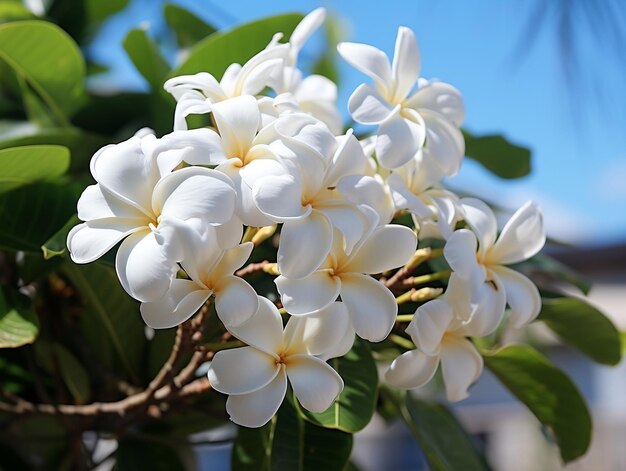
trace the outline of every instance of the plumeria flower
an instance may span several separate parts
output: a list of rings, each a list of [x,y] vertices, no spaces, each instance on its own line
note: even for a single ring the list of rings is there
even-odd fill
[[[316,356],[330,349],[343,333],[335,329],[334,322],[319,322],[306,328],[295,318],[290,319],[284,329],[278,309],[267,299],[259,296],[259,309],[252,318],[238,327],[229,327],[230,332],[249,346],[217,352],[213,358],[208,374],[210,384],[215,390],[229,395],[225,407],[233,422],[248,427],[261,427],[273,417],[284,399],[289,381],[298,400],[304,408],[313,412],[321,412],[330,407],[343,389],[343,381],[335,370]]]
[[[462,229],[454,232],[448,240],[444,249],[444,255],[453,271],[477,289],[486,281],[493,283],[499,290],[505,290],[507,303],[511,310],[511,322],[516,327],[520,327],[530,322],[539,314],[541,307],[541,298],[537,288],[526,276],[505,266],[526,260],[540,251],[545,242],[542,214],[536,205],[529,202],[516,211],[506,224],[498,237],[497,224],[493,211],[482,201],[472,198],[465,198],[461,200],[466,222],[470,229]]]
[[[389,175],[387,180],[392,194],[396,210],[408,210],[413,216],[420,238],[433,237],[447,239],[452,233],[457,222],[462,219],[459,199],[455,194],[441,186],[441,182],[445,175],[439,166],[429,156],[429,149],[423,148],[407,163],[401,167],[396,169]]]
[[[337,85],[326,77],[317,74],[304,77],[301,71],[296,67],[299,53],[305,43],[322,24],[326,16],[326,9],[319,8],[306,15],[296,27],[291,35],[289,43],[289,52],[282,64],[282,68],[274,69],[270,86],[278,95],[273,99],[261,100],[266,104],[275,108],[279,114],[286,112],[303,112],[308,113],[325,123],[334,134],[340,134],[342,126],[342,120],[336,105],[337,97]],[[268,48],[277,46],[282,34],[277,34]]]
[[[225,251],[221,248],[217,229],[210,226],[203,232],[189,231],[186,235],[183,249],[184,255],[180,263],[190,279],[175,279],[162,298],[141,305],[141,314],[146,324],[154,329],[169,328],[178,325],[190,318],[211,296],[215,296],[215,309],[218,316],[226,326],[239,325],[248,320],[258,310],[258,301],[256,292],[245,280],[232,274],[248,260],[254,246],[251,242],[233,246]],[[238,234],[238,240],[242,234]]]
[[[349,43],[340,43],[337,50],[345,60],[375,81],[375,87],[363,83],[356,89],[349,100],[349,110],[354,120],[362,124],[377,125],[376,155],[380,164],[387,168],[396,168],[406,164],[425,144],[430,150],[430,155],[441,167],[445,174],[451,176],[457,172],[464,153],[464,140],[459,128],[464,118],[464,110],[460,91],[444,82],[429,82],[418,78],[420,71],[420,58],[414,34],[409,28],[399,27],[393,62],[391,66],[386,55],[377,48],[365,44]],[[412,92],[417,83],[417,90]]]
[[[175,257],[168,256],[166,248],[176,246],[177,228],[198,220],[213,224],[223,224],[233,219],[236,196],[232,181],[221,172],[199,167],[189,167],[161,176],[158,163],[160,154],[154,150],[160,147],[157,141],[148,135],[142,138],[136,136],[120,144],[107,146],[96,153],[91,161],[91,172],[97,183],[86,188],[78,202],[78,217],[85,222],[74,227],[68,235],[67,245],[73,261],[77,263],[86,263],[96,260],[123,239],[116,257],[116,270],[122,285],[129,294],[140,301],[150,301],[160,298],[166,291],[177,268]]]
[[[482,357],[467,336],[483,336],[492,332],[498,325],[504,305],[504,300],[494,303],[494,297],[483,295],[472,301],[471,293],[462,279],[453,274],[445,294],[441,298],[427,302],[418,308],[406,331],[411,337],[417,348],[406,352],[394,360],[385,375],[386,381],[393,386],[402,389],[413,389],[423,386],[431,380],[440,364],[448,401],[459,401],[468,397],[468,387],[479,378],[483,368]],[[485,286],[485,290],[493,290],[493,287]]]
[[[336,139],[327,128],[316,126],[317,121],[307,116],[302,121],[297,137],[283,142],[293,151],[292,157],[284,153],[281,160],[286,170],[284,174],[264,177],[257,180],[252,189],[254,201],[260,211],[274,222],[283,223],[277,259],[279,271],[286,276],[293,278],[301,278],[309,275],[322,264],[332,247],[334,227],[341,232],[346,245],[345,250],[349,253],[360,238],[372,225],[372,220],[377,218],[373,210],[350,202],[335,190],[343,177],[360,174],[365,169],[366,159],[358,142],[351,132]],[[333,150],[322,150],[316,145],[320,140],[333,143]],[[276,123],[277,132],[284,132],[286,128]]]
[[[270,84],[270,77],[275,70],[280,69],[283,61],[289,52],[289,46],[285,44],[275,44],[272,48],[264,49],[253,57],[245,65],[232,64],[227,68],[219,82],[213,75],[203,72],[193,75],[186,75],[172,78],[166,81],[164,85],[165,90],[174,96],[177,102],[174,124],[174,130],[187,129],[186,117],[191,114],[205,114],[211,111],[214,103],[245,95],[256,96],[266,87]]]
[[[327,307],[340,296],[350,315],[353,327],[359,336],[371,341],[382,341],[392,329],[397,313],[397,305],[394,295],[382,283],[367,275],[379,273],[402,266],[409,260],[416,250],[417,241],[413,232],[407,227],[396,225],[387,225],[378,227],[364,237],[356,246],[349,256],[345,253],[340,234],[335,234],[333,249],[323,265],[309,276],[299,279],[294,279],[281,275],[275,281],[283,304],[291,315],[305,315]]]

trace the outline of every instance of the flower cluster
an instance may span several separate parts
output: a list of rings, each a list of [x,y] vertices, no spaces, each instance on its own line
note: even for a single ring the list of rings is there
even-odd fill
[[[177,102],[172,133],[159,138],[146,129],[124,142],[102,148],[91,160],[91,172],[96,183],[86,189],[78,202],[78,216],[83,222],[71,230],[66,243],[75,263],[91,263],[118,244],[115,268],[124,289],[141,303],[141,314],[148,327],[167,328],[182,324],[211,299],[226,330],[248,346],[216,352],[207,374],[213,388],[228,395],[227,410],[234,422],[251,427],[263,426],[276,413],[286,394],[288,381],[303,408],[316,412],[327,410],[343,389],[343,380],[325,361],[346,354],[358,336],[371,342],[384,341],[397,324],[398,300],[382,276],[414,262],[418,239],[435,238],[445,241],[444,256],[453,272],[442,296],[421,303],[406,330],[416,347],[394,360],[385,377],[390,384],[402,388],[416,388],[431,380],[440,363],[449,400],[461,400],[482,370],[482,358],[469,338],[491,334],[504,320],[506,304],[510,307],[509,321],[517,328],[535,319],[541,306],[537,288],[525,276],[506,266],[532,257],[544,244],[541,213],[530,203],[513,215],[498,237],[495,215],[481,200],[459,197],[443,187],[442,180],[458,172],[465,150],[460,126],[465,116],[461,94],[449,84],[421,79],[419,54],[413,31],[400,27],[392,63],[382,51],[365,44],[343,43],[338,46],[339,55],[374,81],[357,87],[347,105],[354,122],[375,127],[371,135],[360,140],[351,129],[342,135],[335,83],[319,75],[305,77],[297,67],[299,49],[324,20],[325,10],[317,9],[304,18],[285,44],[278,33],[267,47],[243,65],[231,64],[220,80],[207,73],[171,78],[164,86]],[[245,229],[280,227],[276,264],[270,266],[286,323],[276,305],[234,273],[247,263],[255,244],[241,241]],[[187,117],[193,114],[209,115],[212,126],[188,130]],[[398,214],[411,214],[414,228],[391,222]]]

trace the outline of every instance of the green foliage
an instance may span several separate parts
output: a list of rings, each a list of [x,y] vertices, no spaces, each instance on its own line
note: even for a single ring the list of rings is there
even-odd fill
[[[306,419],[318,425],[351,433],[361,430],[369,423],[376,407],[378,380],[377,369],[370,350],[366,342],[358,338],[352,350],[343,357],[329,360],[329,364],[340,374],[344,381],[344,388],[336,402],[328,409],[321,413],[312,413],[300,407],[300,411]]]
[[[538,319],[543,321],[552,330],[566,343],[576,348],[596,362],[608,365],[617,365],[622,358],[620,334],[610,320],[597,309],[580,299],[574,298],[558,297],[560,298],[543,298],[542,303],[542,309]]]
[[[531,410],[541,423],[551,430],[560,449],[561,456],[564,462],[569,462],[583,455],[590,445],[592,425],[590,413],[584,400],[577,388],[565,374],[537,351],[529,346],[515,345],[504,348],[493,354],[484,355],[485,364],[512,393]]]
[[[170,69],[168,62],[164,59],[158,47],[150,38],[144,29],[134,29],[129,32],[124,40],[124,48],[135,67],[143,77],[150,85],[153,90],[160,90],[163,84],[165,77]]]
[[[11,293],[3,289],[0,289],[0,348],[14,348],[34,342],[39,332],[39,322],[32,309],[25,300],[20,297],[15,293]]]
[[[232,455],[232,471],[280,471],[294,469],[316,471],[322,469],[326,471],[342,471],[347,464],[352,446],[352,435],[338,430],[318,427],[302,419],[288,400],[284,401],[277,415],[266,425],[257,429],[239,428]]]
[[[208,72],[217,77],[221,77],[228,66],[232,63],[242,64],[264,48],[270,41],[276,32],[283,32],[287,40],[295,27],[300,22],[303,16],[299,14],[284,14],[263,19],[242,25],[224,33],[216,33],[199,42],[191,49],[188,57],[170,76],[193,74],[200,72]]]
[[[68,124],[69,118],[81,104],[84,88],[85,65],[79,49],[69,36],[57,26],[43,21],[20,21],[0,25],[0,59],[4,60],[14,71],[21,78],[31,87],[48,107],[59,124]]]
[[[502,178],[509,179],[514,179],[523,177],[529,174],[531,170],[530,161],[530,150],[524,147],[512,144],[503,137],[499,135],[481,136],[474,136],[465,131],[464,132],[466,150],[465,155],[475,160],[481,164],[492,173]]]
[[[178,45],[182,48],[190,47],[206,37],[216,32],[216,29],[205,22],[187,10],[175,4],[168,4],[164,5],[164,16],[167,23],[175,33]]]
[[[591,284],[582,275],[555,259],[547,255],[539,254],[526,261],[516,265],[523,273],[526,269],[539,272],[541,275],[557,281],[566,283],[579,289],[583,294],[587,295],[591,288]]]
[[[69,152],[67,148],[60,146],[43,145],[39,146],[27,146],[0,150],[0,194],[5,192],[37,181],[51,179],[63,175],[69,167]]]

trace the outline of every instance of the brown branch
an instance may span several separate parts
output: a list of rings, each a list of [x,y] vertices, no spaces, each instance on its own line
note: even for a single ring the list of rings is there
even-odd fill
[[[265,266],[271,263],[267,260],[263,260],[262,262],[248,264],[247,266],[235,272],[235,275],[239,277],[244,277],[256,273],[264,271]]]

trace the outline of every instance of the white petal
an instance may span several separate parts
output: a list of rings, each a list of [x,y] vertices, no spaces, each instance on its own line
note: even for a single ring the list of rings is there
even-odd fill
[[[163,297],[155,301],[142,303],[140,308],[142,317],[145,323],[150,327],[154,329],[164,329],[174,327],[184,322],[197,312],[211,295],[211,291],[207,290],[190,280],[177,279],[172,282],[170,287]]]
[[[536,318],[541,309],[541,297],[539,291],[532,281],[522,274],[506,267],[498,266],[492,268],[499,278],[506,292],[506,300],[511,309],[511,321],[514,327],[519,328],[529,323]]]
[[[475,198],[462,198],[461,202],[466,221],[478,239],[479,247],[479,253],[483,256],[492,248],[497,236],[497,223],[496,218],[492,210],[482,201]]]
[[[435,299],[424,304],[418,308],[413,319],[406,330],[409,334],[418,348],[428,355],[438,355],[441,342],[443,338],[454,318],[454,315],[449,304],[443,300]]]
[[[309,115],[301,113],[284,116],[278,119],[274,125],[277,132],[283,137],[291,141],[295,141],[314,151],[319,158],[326,161],[336,147],[336,139],[325,124]]]
[[[177,270],[176,264],[165,257],[157,242],[153,232],[146,230],[132,234],[123,241],[117,253],[116,260],[116,270],[123,288],[133,297],[142,302],[154,301],[162,297],[169,287],[173,277]]]
[[[329,306],[310,315],[304,316],[291,316],[285,328],[285,339],[287,343],[298,351],[306,352],[310,355],[320,356],[334,350],[337,345],[343,341],[347,331],[351,331],[354,338],[350,317],[347,308],[343,303],[335,302]],[[353,338],[349,345],[352,346]]]
[[[223,94],[223,92],[217,80],[210,74],[205,72],[201,72],[194,75],[185,75],[171,78],[164,83],[164,89],[175,97],[178,101],[183,94],[190,90],[201,90],[208,96],[219,96]]]
[[[426,146],[429,150],[431,156],[438,164],[446,176],[454,176],[459,170],[465,151],[465,144],[463,136],[459,128],[455,126],[440,115],[436,113],[424,110],[420,110],[420,114],[425,124],[426,136]]]
[[[439,356],[428,356],[418,350],[411,350],[402,354],[394,360],[385,374],[385,380],[391,385],[397,388],[404,389],[412,389],[420,387],[429,382],[433,377],[437,369],[439,362]]]
[[[423,145],[426,131],[423,123],[404,118],[399,112],[396,112],[380,125],[377,136],[376,145],[376,155],[380,165],[386,168],[393,169],[401,166],[408,162]]]
[[[228,329],[232,335],[250,345],[271,355],[275,355],[283,341],[283,329],[282,320],[278,310],[271,301],[264,297],[259,296],[258,299],[259,306],[257,311],[249,320],[242,324],[237,326],[228,325]]]
[[[504,315],[506,303],[506,292],[499,277],[492,275],[490,281],[483,283],[479,288],[472,301],[472,307],[471,317],[467,323],[462,326],[461,331],[464,335],[479,337],[491,334],[497,329]]]
[[[348,109],[353,119],[358,122],[363,124],[376,125],[381,123],[387,120],[396,107],[392,104],[375,89],[368,84],[361,84],[352,94],[349,99],[348,105]]]
[[[175,131],[162,137],[159,142],[157,161],[161,175],[165,175],[170,172],[183,161],[192,165],[216,165],[226,160],[221,138],[215,131],[205,128],[182,131]]]
[[[475,296],[475,291],[482,293],[480,289],[480,285],[485,285],[486,282],[480,284],[472,282],[461,277],[458,273],[454,272],[449,278],[445,293],[445,300],[450,306],[455,317],[463,321],[469,320],[472,314],[472,297]]]
[[[344,270],[354,272],[372,274],[381,273],[388,270],[402,266],[408,262],[415,252],[417,247],[417,239],[412,230],[405,226],[395,225],[387,225],[376,228],[368,238],[356,248]]]
[[[309,275],[319,268],[326,258],[331,248],[333,237],[330,221],[321,211],[313,210],[307,217],[286,221],[282,227],[277,257],[277,262],[280,273],[287,277],[294,278],[302,278]]]
[[[132,219],[109,218],[107,219],[100,219],[80,224],[72,228],[68,235],[67,244],[72,260],[76,263],[88,263],[97,259],[103,255],[125,237],[139,230],[145,228],[146,223],[144,220]]]
[[[109,218],[146,219],[145,213],[116,196],[99,185],[89,185],[81,195],[77,203],[77,211],[79,219],[86,221],[97,219]]]
[[[539,252],[544,245],[546,240],[544,231],[542,214],[538,207],[531,202],[528,202],[517,211],[505,225],[500,235],[493,248],[488,255],[489,260],[493,263],[502,264],[513,264],[527,259]]]
[[[174,115],[174,120],[173,131],[184,131],[188,130],[188,125],[186,119],[187,116],[195,114],[207,114],[211,112],[213,100],[207,97],[202,93],[194,90],[190,90],[182,94],[177,103]]]
[[[446,390],[447,399],[452,402],[459,401],[469,396],[467,391],[470,386],[481,374],[483,367],[483,359],[471,342],[465,338],[449,336],[443,343],[441,351],[441,366],[443,378]]]
[[[464,120],[464,106],[461,94],[455,87],[443,82],[432,81],[425,84],[421,84],[419,90],[407,101],[407,106],[419,110],[425,108],[433,111],[443,116],[458,128]]]
[[[343,136],[339,136],[337,139],[339,145],[333,156],[332,161],[324,179],[324,185],[327,187],[335,187],[343,176],[358,175],[362,175],[365,171],[367,167],[367,159],[358,140],[354,137],[352,129]]]
[[[175,262],[183,262],[187,269],[191,268],[192,272],[188,272],[193,279],[196,267],[209,271],[217,261],[221,249],[217,244],[215,232],[208,223],[198,218],[183,220],[167,215],[163,215],[157,227],[152,229],[157,242],[166,258]]]
[[[384,224],[391,221],[395,212],[394,203],[391,192],[386,189],[382,179],[375,177],[364,175],[353,175],[342,178],[337,185],[337,190],[349,201],[356,204],[369,206],[377,213],[379,221],[376,224]]]
[[[93,178],[106,189],[128,203],[148,215],[151,215],[151,197],[154,186],[159,177],[158,169],[153,158],[144,154],[142,148],[142,139],[135,136],[119,144],[107,146],[101,149],[92,157],[90,165]],[[152,136],[146,136],[145,140],[156,139]]]
[[[222,138],[224,148],[228,157],[244,157],[250,148],[259,128],[260,122],[260,114],[256,100],[253,96],[245,95],[222,101],[213,105],[212,109],[213,115]]]
[[[421,219],[427,218],[433,215],[430,208],[408,188],[402,178],[397,174],[391,174],[388,178],[388,183],[391,190],[396,210],[402,210],[406,209]]]
[[[157,214],[169,214],[180,219],[199,218],[211,223],[223,223],[229,221],[233,216],[235,207],[236,195],[231,179],[222,173],[218,171],[200,167],[188,167],[174,172],[161,179],[154,189],[153,208]]]
[[[369,229],[369,218],[354,204],[337,200],[332,200],[322,205],[316,205],[316,209],[324,213],[331,223],[333,227],[337,229],[342,233],[345,244],[344,250],[349,255],[354,247]]]
[[[396,101],[401,101],[406,97],[416,82],[420,72],[420,57],[415,36],[412,30],[406,27],[399,27],[395,45],[395,49],[392,67],[392,73],[395,85],[395,90],[394,97]]]
[[[323,8],[316,8],[304,17],[300,23],[296,27],[291,35],[290,40],[291,46],[297,50],[300,50],[313,33],[322,25],[326,16],[326,10]]]
[[[214,280],[218,281],[221,279],[231,275],[237,270],[243,266],[250,256],[255,245],[251,242],[247,242],[236,246],[226,251],[215,268],[212,273]]]
[[[298,180],[291,175],[269,176],[257,180],[254,184],[252,190],[252,196],[256,205],[264,214],[278,222],[282,222],[305,217],[310,213],[311,209],[310,205],[303,206],[301,201],[302,197],[303,189]]]
[[[387,90],[392,82],[392,77],[391,68],[387,56],[380,50],[372,46],[364,44],[344,42],[337,46],[338,53],[349,63],[354,67],[376,81],[378,85]]]
[[[341,275],[341,297],[349,311],[357,334],[363,338],[375,342],[383,340],[390,332],[394,324],[397,313],[397,306],[394,295],[386,287],[376,280],[366,275],[352,273]]]
[[[276,278],[275,283],[281,296],[281,300],[286,309],[290,314],[297,315],[308,314],[328,306],[336,300],[340,290],[341,283],[338,277],[333,277],[325,270],[315,272],[305,278],[295,279],[280,276]]]
[[[215,301],[215,309],[221,321],[228,327],[240,325],[249,320],[257,311],[259,305],[257,293],[246,281],[238,277],[233,276],[229,276],[222,279],[215,289],[216,294]]]
[[[287,375],[297,398],[301,405],[306,409],[313,412],[322,412],[330,407],[342,391],[344,384],[342,379],[338,373],[331,367],[321,360],[315,357],[307,355],[294,355],[289,357],[286,369]]]
[[[282,58],[277,58],[273,59],[266,59],[248,71],[245,65],[242,69],[242,72],[238,80],[241,87],[240,89],[242,95],[256,95],[262,92],[265,87],[270,85],[273,74],[280,70],[284,62]],[[280,50],[280,48],[275,48],[275,50]]]
[[[274,357],[252,347],[248,346],[234,349],[218,351],[213,357],[208,374],[209,381],[213,389],[223,393],[236,395],[245,394],[259,390],[270,383],[281,370]]]
[[[285,396],[287,388],[287,376],[282,370],[274,379],[273,381],[263,388],[255,392],[243,395],[229,396],[226,402],[226,410],[233,422],[246,427],[258,428],[266,424],[277,412]]]
[[[453,271],[457,273],[467,281],[478,274],[479,266],[476,259],[477,243],[477,239],[473,232],[467,229],[461,229],[454,232],[448,239],[444,248],[444,255],[447,262]]]

